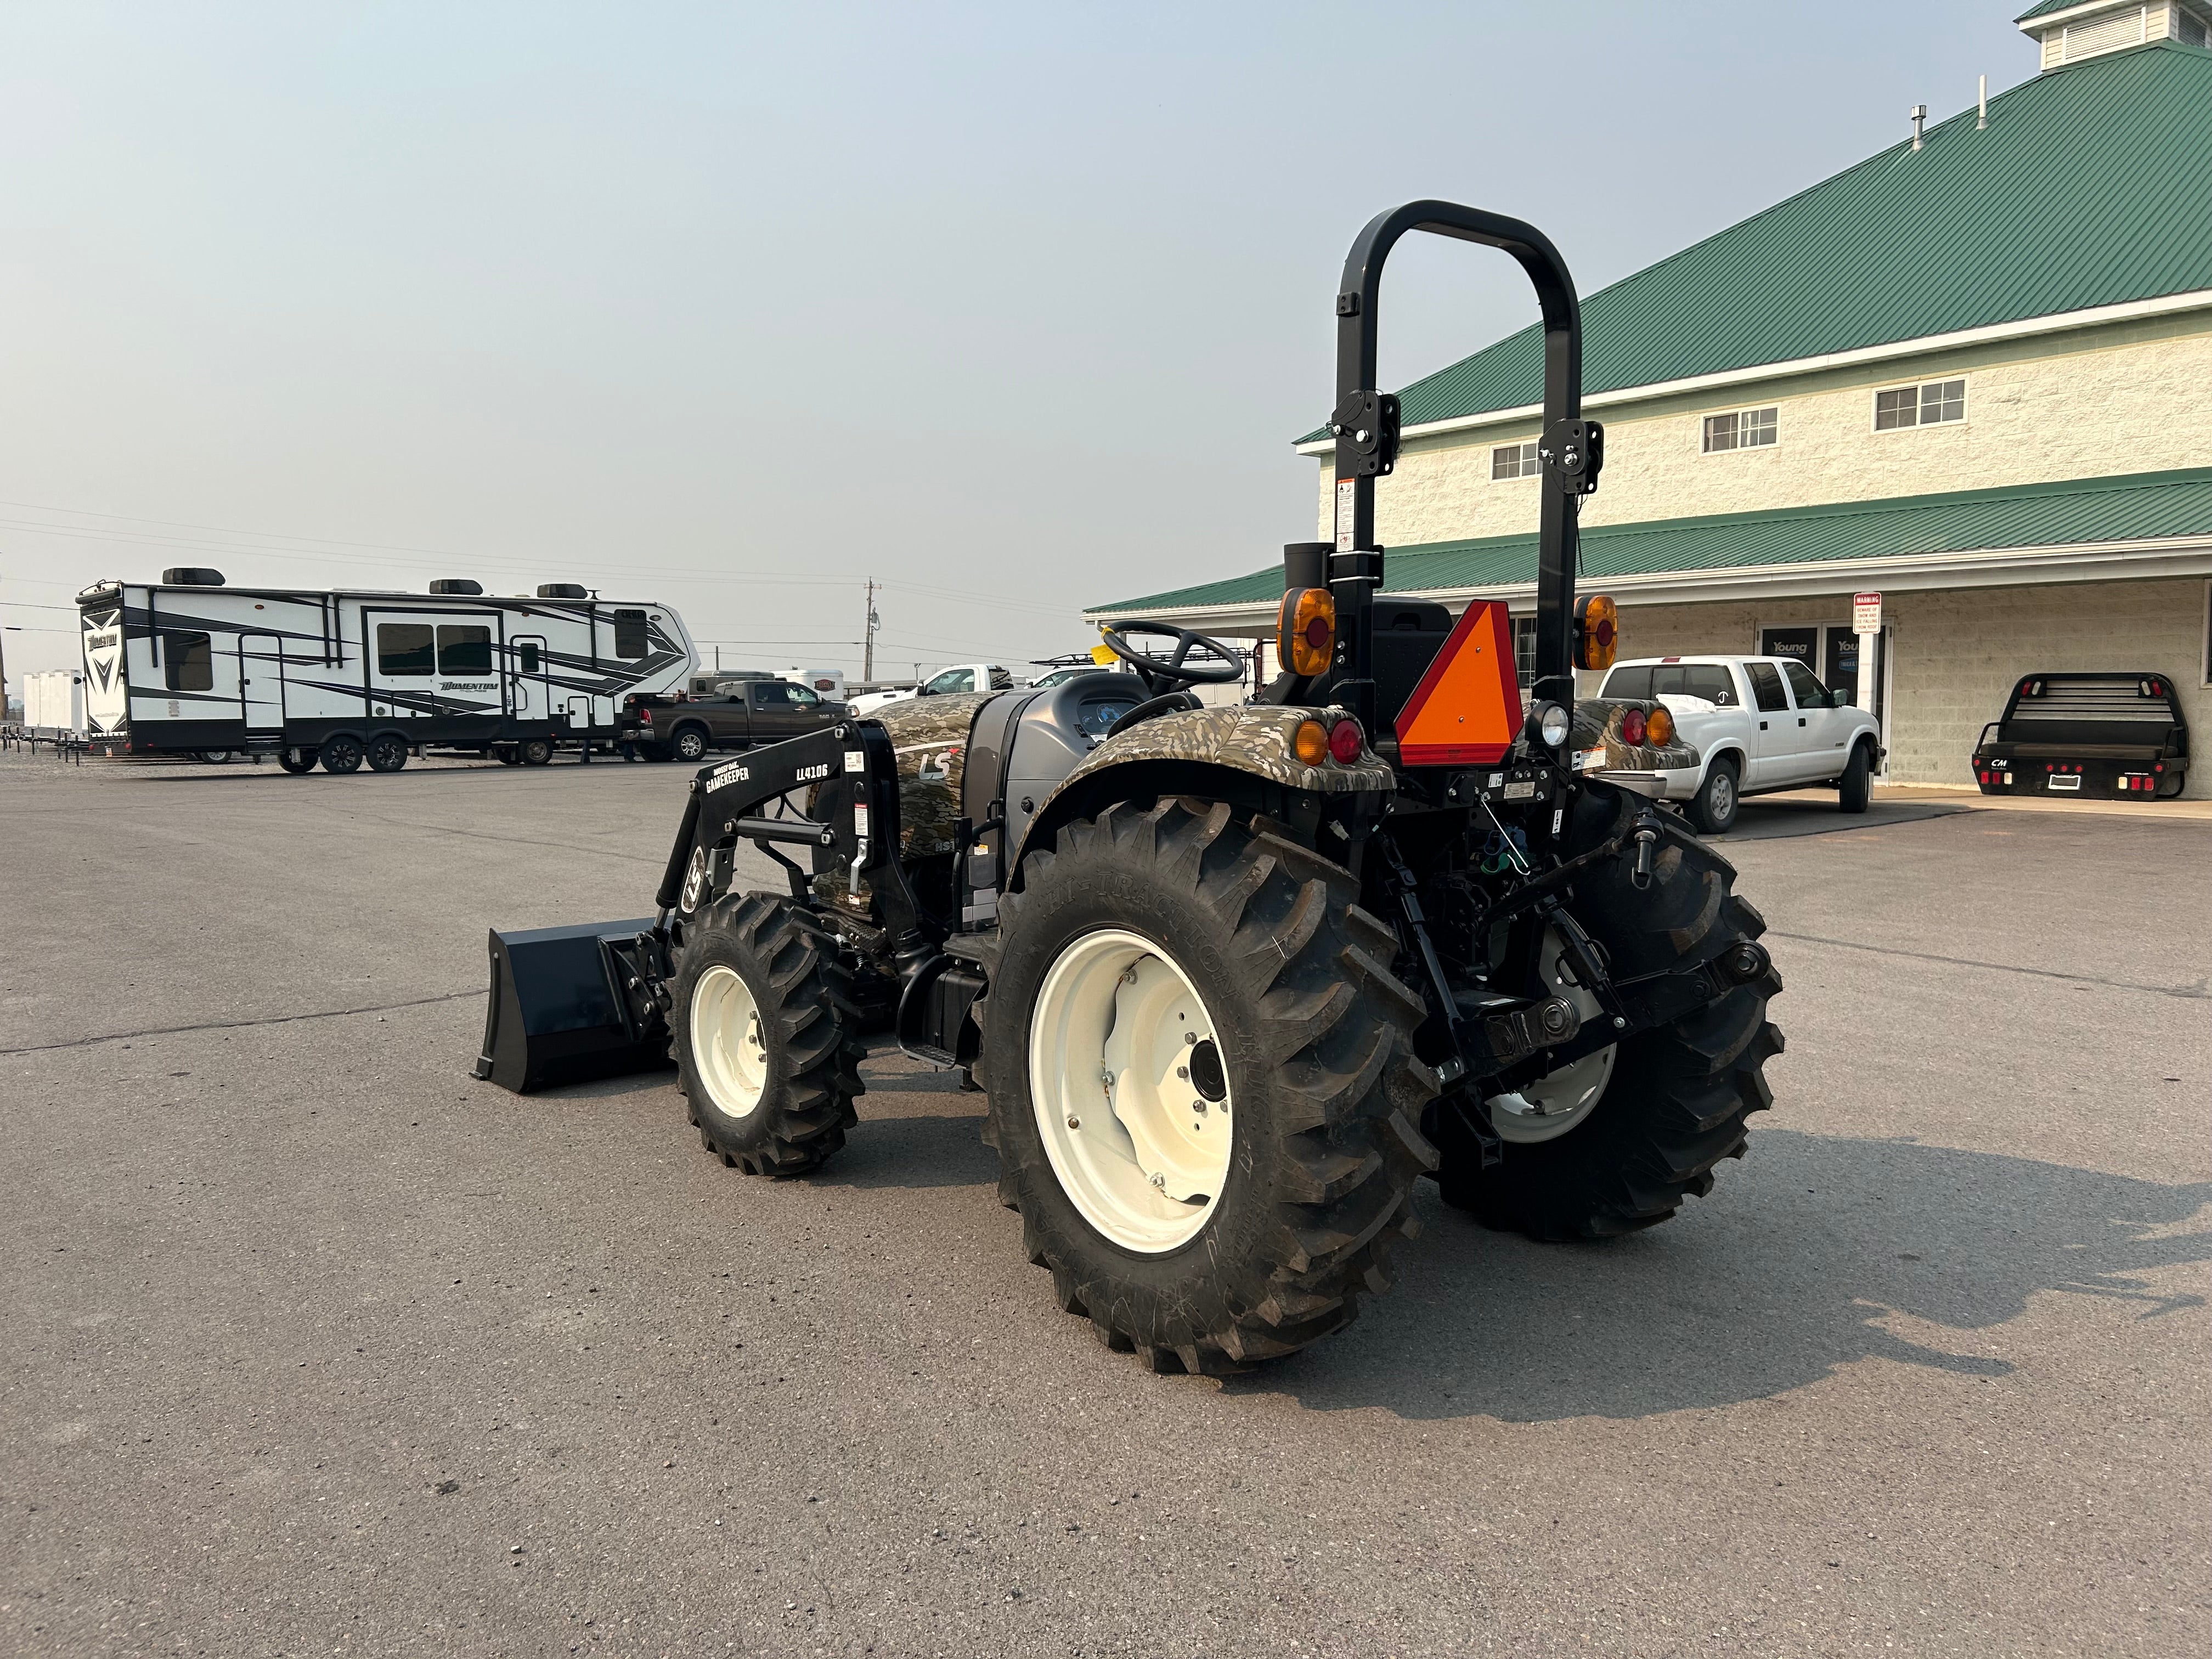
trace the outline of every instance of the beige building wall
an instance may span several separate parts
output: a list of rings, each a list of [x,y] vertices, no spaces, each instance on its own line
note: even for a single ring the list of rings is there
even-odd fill
[[[2207,610],[2212,582],[2186,579],[1895,592],[1885,595],[1884,619],[1890,630],[1890,702],[1887,709],[1888,781],[1972,784],[1969,757],[1985,723],[2001,716],[2012,684],[2029,672],[2148,671],[2170,676],[2179,690],[2195,746],[2206,759],[2195,763],[2185,795],[2212,799],[2212,689],[2206,686]],[[1751,653],[1765,626],[1850,623],[1850,595],[1826,599],[1621,607],[1621,656]]]
[[[1607,457],[1600,489],[1585,504],[1585,524],[1636,522],[2205,465],[2212,452],[2212,310],[1935,354],[1868,368],[1777,379],[1699,396],[1671,398],[1591,410],[1606,425]],[[1491,478],[1492,447],[1536,438],[1540,424],[1534,418],[1406,442],[1395,473],[1377,483],[1377,538],[1387,547],[1534,531],[1539,480]],[[1965,421],[1877,433],[1874,428],[1875,393],[1884,388],[1963,376],[1967,380]],[[1778,442],[1770,448],[1702,453],[1703,416],[1765,405],[1777,407]],[[1333,483],[1326,459],[1320,468],[1318,534],[1333,536]]]

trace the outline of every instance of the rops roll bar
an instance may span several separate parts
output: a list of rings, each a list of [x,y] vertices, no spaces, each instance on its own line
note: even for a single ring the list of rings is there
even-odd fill
[[[1503,249],[1520,263],[1537,291],[1545,332],[1541,503],[1534,691],[1571,704],[1578,498],[1594,490],[1602,463],[1602,428],[1581,419],[1581,320],[1574,283],[1559,253],[1541,233],[1522,221],[1447,202],[1424,199],[1385,211],[1366,224],[1350,248],[1338,295],[1337,399],[1329,425],[1335,441],[1334,540],[1328,573],[1338,611],[1336,696],[1375,728],[1371,600],[1383,581],[1383,556],[1374,536],[1375,480],[1393,471],[1400,441],[1398,398],[1376,388],[1378,301],[1382,269],[1394,246],[1408,231],[1420,231]]]

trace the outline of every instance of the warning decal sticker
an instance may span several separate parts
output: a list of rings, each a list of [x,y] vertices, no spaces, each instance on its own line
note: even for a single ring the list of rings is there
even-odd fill
[[[1507,605],[1499,602],[1485,602],[1468,606],[1406,703],[1395,723],[1402,763],[1410,766],[1496,763],[1505,757],[1523,720]]]

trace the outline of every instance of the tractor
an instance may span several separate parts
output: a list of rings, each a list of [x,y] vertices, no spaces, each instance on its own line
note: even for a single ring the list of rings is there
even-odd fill
[[[478,1075],[520,1091],[672,1062],[705,1150],[750,1175],[790,1179],[821,1168],[854,1130],[865,1038],[888,1029],[900,1048],[984,1091],[1000,1194],[1061,1307],[1158,1371],[1222,1375],[1293,1353],[1351,1322],[1362,1296],[1385,1291],[1424,1176],[1481,1224],[1545,1240],[1605,1239],[1665,1221],[1746,1147],[1746,1118],[1771,1103],[1762,1066],[1783,1045],[1766,1009],[1782,987],[1730,864],[1657,801],[1650,773],[1696,764],[1661,704],[1577,699],[1574,671],[1607,668],[1618,645],[1613,603],[1576,593],[1578,508],[1601,477],[1603,430],[1580,415],[1581,331],[1576,289],[1550,240],[1522,221],[1427,200],[1378,215],[1353,242],[1337,295],[1334,540],[1287,547],[1273,681],[1238,706],[1203,706],[1192,688],[1242,677],[1231,647],[1158,621],[1109,625],[1102,638],[1134,674],[1078,676],[1053,685],[916,699],[699,769],[649,918],[491,935],[492,995]],[[1544,325],[1541,507],[1534,674],[1522,690],[1504,603],[1445,606],[1390,595],[1374,526],[1376,486],[1398,457],[1399,402],[1375,387],[1379,279],[1393,246],[1416,230],[1503,249],[1532,279]],[[734,863],[741,842],[781,866],[786,891],[746,890]]]

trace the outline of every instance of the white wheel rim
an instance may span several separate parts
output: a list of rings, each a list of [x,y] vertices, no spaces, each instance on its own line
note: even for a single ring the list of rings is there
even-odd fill
[[[1111,1243],[1136,1254],[1161,1254],[1188,1243],[1212,1218],[1228,1180],[1233,1146],[1231,1096],[1213,1021],[1188,976],[1159,946],[1132,932],[1105,929],[1083,936],[1064,949],[1047,975],[1031,1016],[1029,1079],[1039,1133],[1060,1188],[1086,1221]]]
[[[733,1120],[748,1117],[759,1107],[765,1091],[768,1066],[757,1001],[739,975],[726,966],[708,967],[694,988],[690,1012],[690,1039],[695,1066],[717,1110]]]
[[[1732,777],[1724,771],[1715,775],[1710,793],[1715,817],[1725,819],[1733,810],[1735,789]]]
[[[1584,1121],[1605,1093],[1617,1059],[1618,1045],[1613,1043],[1577,1060],[1515,1092],[1492,1097],[1489,1102],[1493,1126],[1503,1140],[1517,1144],[1536,1144],[1562,1136]],[[1547,928],[1542,946],[1543,970],[1547,993],[1553,988],[1573,1002],[1584,1024],[1603,1017],[1601,1005],[1591,991],[1571,982],[1560,966],[1565,943],[1556,929]]]

